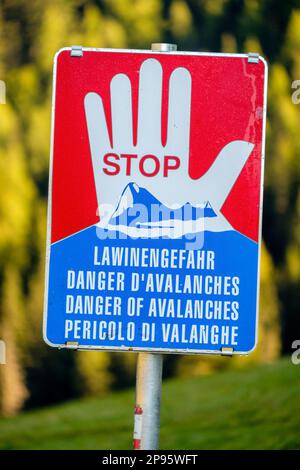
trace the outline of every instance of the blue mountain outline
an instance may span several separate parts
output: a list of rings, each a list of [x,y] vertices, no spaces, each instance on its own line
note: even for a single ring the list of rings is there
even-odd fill
[[[147,189],[140,187],[135,182],[130,182],[124,189],[121,194],[118,204],[114,213],[110,219],[109,224],[116,226],[119,225],[129,225],[139,227],[142,223],[144,227],[148,223],[177,220],[185,221],[192,220],[196,220],[200,218],[213,217],[218,217],[208,200],[203,207],[195,207],[188,202],[178,208],[174,209],[168,207],[162,203],[151,193]],[[126,197],[126,194],[132,198],[132,204],[119,214],[118,213],[122,208],[122,203]]]

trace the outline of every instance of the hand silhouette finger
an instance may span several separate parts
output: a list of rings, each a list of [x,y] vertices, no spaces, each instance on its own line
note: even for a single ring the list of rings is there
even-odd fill
[[[113,146],[114,150],[125,153],[133,146],[133,129],[132,106],[132,93],[130,80],[125,74],[118,74],[111,80],[111,98],[112,118]]]
[[[246,141],[236,140],[238,141],[233,141],[224,146],[211,166],[201,179],[201,185],[206,191],[207,197],[215,209],[220,210],[248,159],[255,145]]]
[[[186,167],[188,163],[188,154],[190,134],[190,118],[191,96],[191,76],[187,69],[181,68],[177,68],[172,73],[170,78],[169,89],[168,123],[167,148],[169,153],[179,156],[182,160],[184,157],[186,161],[184,166]]]
[[[104,110],[103,103],[101,97],[97,93],[91,92],[86,95],[84,100],[89,139],[93,162],[98,159],[100,155],[107,152],[111,147],[110,141],[107,129],[107,125]]]
[[[138,120],[138,146],[149,153],[156,148],[161,148],[161,125],[162,103],[162,68],[159,62],[154,59],[149,59],[144,61],[140,68],[139,91]]]

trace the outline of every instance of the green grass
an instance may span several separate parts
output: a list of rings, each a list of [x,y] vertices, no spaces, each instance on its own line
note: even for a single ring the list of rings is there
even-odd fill
[[[300,449],[300,366],[293,365],[286,359],[273,364],[235,371],[225,372],[206,377],[168,380],[163,386],[161,429],[160,444],[163,449]],[[131,444],[134,398],[134,389],[125,392],[115,393],[100,399],[84,399],[32,412],[26,412],[16,417],[0,420],[0,449],[131,449]]]

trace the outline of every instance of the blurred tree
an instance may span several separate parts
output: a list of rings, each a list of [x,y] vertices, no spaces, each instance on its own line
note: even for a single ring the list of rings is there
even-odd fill
[[[2,287],[1,317],[0,321],[1,331],[1,337],[6,345],[6,365],[2,366],[0,370],[0,411],[5,415],[13,414],[21,408],[27,395],[27,390],[24,381],[24,372],[22,367],[21,354],[22,331],[24,331],[24,314],[22,302],[19,274],[14,267],[7,267],[3,280]]]
[[[25,374],[23,369],[21,351],[22,334],[25,324],[23,304],[23,297],[24,293],[22,279],[23,273],[28,269],[29,259],[26,247],[30,231],[30,211],[35,192],[26,165],[22,144],[20,124],[11,106],[7,104],[1,106],[0,145],[1,150],[0,167],[0,183],[1,187],[0,198],[0,268],[1,290],[0,315],[0,338],[5,341],[7,354],[7,365],[1,367],[0,374],[0,410],[5,414],[10,414],[22,407],[26,394],[26,387],[24,383]]]

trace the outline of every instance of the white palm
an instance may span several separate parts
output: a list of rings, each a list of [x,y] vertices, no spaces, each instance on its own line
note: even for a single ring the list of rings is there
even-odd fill
[[[162,203],[170,207],[175,204],[182,205],[187,202],[197,206],[208,199],[216,212],[220,210],[251,153],[254,145],[248,142],[240,140],[230,142],[222,149],[207,172],[200,179],[192,179],[188,173],[189,159],[191,101],[191,77],[188,70],[181,67],[174,70],[171,75],[169,85],[167,137],[166,145],[162,146],[161,127],[162,103],[162,66],[156,59],[146,59],[140,67],[139,79],[137,145],[133,144],[132,94],[130,79],[124,74],[116,74],[111,81],[112,145],[110,141],[102,99],[97,93],[91,92],[85,96],[85,109],[98,203],[101,225],[105,227],[117,205],[121,193],[130,180],[147,189]],[[162,169],[164,155],[179,156],[182,163],[177,170],[170,170],[168,176],[164,178],[162,170],[154,177],[143,176],[138,169],[138,159],[147,154],[155,155],[159,160]],[[132,161],[132,171],[131,176],[126,175],[125,167],[126,163],[125,159],[119,162],[123,167],[117,176],[106,175],[103,171],[103,156],[108,153],[123,154],[137,154],[139,158]]]

